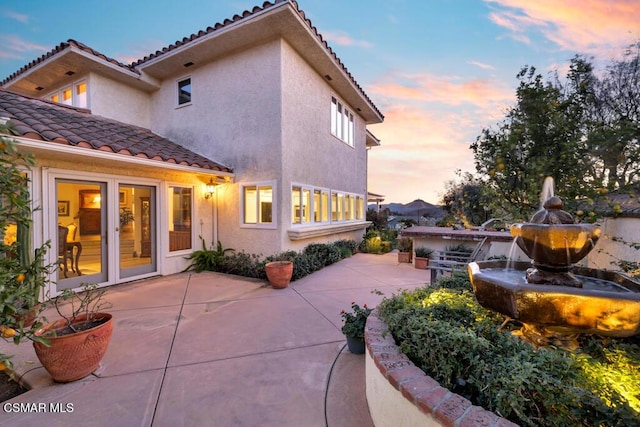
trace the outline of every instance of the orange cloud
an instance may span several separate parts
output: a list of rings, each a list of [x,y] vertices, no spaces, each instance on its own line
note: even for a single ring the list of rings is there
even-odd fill
[[[636,0],[566,0],[562,1],[552,0],[484,0],[512,10],[496,10],[490,14],[490,19],[498,25],[508,29],[517,37],[523,37],[523,32],[536,27],[543,35],[563,49],[581,52],[602,53],[610,49],[624,47],[640,37],[640,3]]]
[[[424,73],[422,74],[388,76],[385,80],[391,81],[372,84],[367,91],[391,98],[405,100],[412,100],[456,106],[467,104],[479,106],[486,106],[496,102],[503,102],[513,100],[513,89],[500,82],[483,79],[464,80],[458,77],[446,77]]]
[[[473,157],[469,147],[483,126],[472,113],[454,112],[443,112],[435,109],[410,107],[405,104],[396,104],[385,107],[385,123],[370,126],[371,131],[382,141],[382,146],[369,150],[369,170],[368,187],[371,192],[392,196],[394,202],[407,202],[420,198],[431,203],[439,203],[445,182],[455,178],[455,171],[459,169],[470,171],[474,170]]]
[[[408,202],[418,198],[438,204],[447,181],[454,179],[456,170],[474,171],[473,155],[469,147],[484,128],[504,118],[504,108],[514,102],[514,91],[501,82],[485,79],[471,79],[422,73],[411,75],[406,74],[386,75],[382,81],[367,87],[367,93],[374,93],[384,102],[385,123],[370,126],[370,130],[381,140],[382,146],[369,150],[369,190],[375,193],[393,196],[393,202]]]

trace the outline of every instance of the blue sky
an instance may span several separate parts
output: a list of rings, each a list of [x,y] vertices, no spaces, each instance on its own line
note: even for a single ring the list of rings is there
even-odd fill
[[[469,147],[484,128],[496,125],[504,116],[505,109],[513,104],[518,72],[524,65],[533,65],[544,74],[555,69],[565,72],[569,60],[577,53],[589,55],[602,63],[621,54],[625,46],[640,40],[640,0],[298,0],[300,6],[386,118],[383,124],[371,126],[370,130],[382,141],[382,146],[371,150],[369,156],[369,191],[385,195],[388,202],[409,202],[418,198],[437,204],[447,181],[455,178],[455,170],[474,171],[473,157]],[[178,1],[156,0],[55,0],[5,0],[0,3],[0,80],[67,39],[75,39],[106,55],[127,63],[143,57],[184,37],[262,4],[263,0],[186,0]]]

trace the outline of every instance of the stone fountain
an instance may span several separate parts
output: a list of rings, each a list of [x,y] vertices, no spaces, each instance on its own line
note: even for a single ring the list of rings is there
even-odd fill
[[[575,224],[572,216],[563,210],[563,201],[553,195],[545,201],[542,209],[535,214],[529,223],[514,224],[510,230],[515,242],[532,261],[528,262],[496,261],[470,262],[468,269],[476,298],[481,305],[518,321],[524,326],[516,333],[536,346],[554,345],[572,349],[577,347],[577,337],[581,333],[618,337],[626,337],[640,333],[640,284],[619,273],[574,266],[593,249],[601,233],[600,227],[592,224]]]

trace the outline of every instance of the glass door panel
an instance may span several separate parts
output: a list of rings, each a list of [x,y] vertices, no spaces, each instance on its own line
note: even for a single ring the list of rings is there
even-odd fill
[[[58,265],[57,276],[57,290],[79,287],[83,283],[99,283],[107,280],[106,211],[107,202],[106,197],[106,183],[87,181],[56,179],[56,191],[57,211],[56,218],[57,230],[53,232],[52,249],[56,252]]]
[[[155,203],[156,194],[155,187],[125,184],[119,184],[119,259],[120,277],[123,278],[157,271],[156,262],[157,256],[156,252],[155,213]]]

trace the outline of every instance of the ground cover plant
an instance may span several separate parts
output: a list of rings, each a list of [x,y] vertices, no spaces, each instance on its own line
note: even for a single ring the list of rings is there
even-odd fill
[[[292,261],[294,265],[292,281],[299,279],[351,255],[356,252],[358,245],[356,241],[344,239],[330,243],[314,243],[307,246],[301,251],[286,251],[264,257],[257,254],[250,254],[243,251],[237,252],[232,248],[224,248],[219,241],[216,248],[208,248],[203,239],[202,244],[202,249],[194,252],[186,258],[192,262],[184,271],[193,270],[197,272],[212,271],[266,280],[266,275],[264,267],[266,263],[274,261]]]
[[[520,325],[510,322],[501,327],[505,317],[485,309],[476,302],[467,277],[458,276],[443,279],[433,286],[404,292],[384,300],[378,307],[380,316],[387,324],[400,349],[420,368],[443,386],[469,399],[473,404],[481,406],[522,426],[625,426],[638,425],[640,418],[640,336],[621,339],[581,336],[581,349],[572,352],[554,348],[535,348],[510,333]]]

